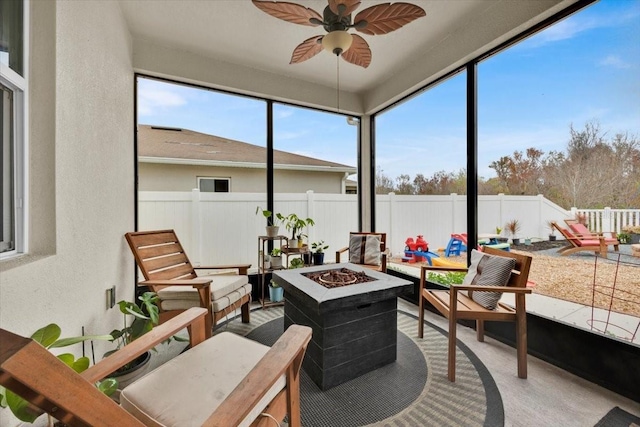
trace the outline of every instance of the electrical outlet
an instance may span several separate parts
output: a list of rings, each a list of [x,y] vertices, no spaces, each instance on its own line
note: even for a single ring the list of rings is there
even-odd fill
[[[106,290],[106,303],[107,309],[114,307],[115,303],[116,290],[116,286],[115,285],[111,288]]]

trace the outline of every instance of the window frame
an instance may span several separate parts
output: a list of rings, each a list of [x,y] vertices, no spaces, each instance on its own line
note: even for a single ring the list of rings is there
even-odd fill
[[[0,62],[0,83],[13,92],[13,116],[12,120],[13,130],[12,141],[14,146],[13,165],[13,191],[14,231],[15,240],[14,249],[0,253],[0,260],[2,260],[23,254],[28,252],[28,224],[26,220],[29,208],[28,187],[28,179],[29,169],[27,160],[29,151],[28,139],[29,119],[29,68],[30,64],[29,57],[30,22],[29,18],[30,0],[24,0],[22,4],[23,10],[23,76],[17,73],[6,64]]]
[[[198,188],[200,192],[213,193],[218,193],[218,191],[203,191],[201,187],[201,181],[208,180],[213,180],[214,182],[214,188],[215,190],[216,182],[214,181],[226,181],[228,190],[229,191],[223,192],[220,193],[231,193],[231,178],[229,177],[216,177],[202,176],[198,176],[197,179],[197,188]]]

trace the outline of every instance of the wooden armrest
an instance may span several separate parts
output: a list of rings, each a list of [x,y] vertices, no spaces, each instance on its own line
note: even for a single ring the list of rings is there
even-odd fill
[[[466,285],[450,285],[450,289],[457,292],[462,290],[471,291],[501,292],[516,293],[528,294],[532,293],[532,290],[528,288],[517,287],[511,286],[488,286]]]
[[[191,279],[169,280],[163,280],[159,279],[149,280],[139,282],[139,285],[148,286],[191,286],[195,288],[203,288],[208,286],[212,283],[212,278],[208,277],[200,277]]]
[[[336,252],[338,253],[342,253],[347,251],[349,248],[348,246],[337,250]]]
[[[204,424],[206,426],[237,426],[257,404],[282,375],[291,369],[297,370],[300,366],[291,366],[292,364],[302,362],[302,357],[312,334],[311,328],[299,325],[291,325],[258,363],[247,375],[243,380],[220,405]]]
[[[205,340],[205,316],[208,312],[205,308],[193,307],[162,324],[157,326],[147,333],[106,358],[100,361],[85,371],[81,373],[81,376],[91,383],[101,380],[119,368],[132,361],[139,356],[175,334],[189,325],[191,328],[190,338],[192,347]]]
[[[425,265],[421,266],[422,271],[423,270],[440,271],[461,272],[467,272],[469,268],[465,267],[456,267],[438,266],[434,266]]]
[[[194,267],[193,266],[194,270],[205,269],[237,269],[240,275],[246,275],[248,271],[248,270],[251,266],[251,264],[238,264],[236,265],[226,265],[204,266],[198,266]]]

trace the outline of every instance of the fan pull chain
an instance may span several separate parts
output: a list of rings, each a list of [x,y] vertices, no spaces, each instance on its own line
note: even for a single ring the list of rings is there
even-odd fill
[[[339,64],[340,63],[339,56],[341,55],[336,55],[337,61],[337,109],[339,113],[340,111],[340,83]]]

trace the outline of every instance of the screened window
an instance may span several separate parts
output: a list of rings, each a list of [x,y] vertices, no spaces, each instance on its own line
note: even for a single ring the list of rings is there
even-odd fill
[[[225,193],[230,192],[230,179],[226,178],[210,178],[198,177],[198,187],[201,192],[208,192]]]

